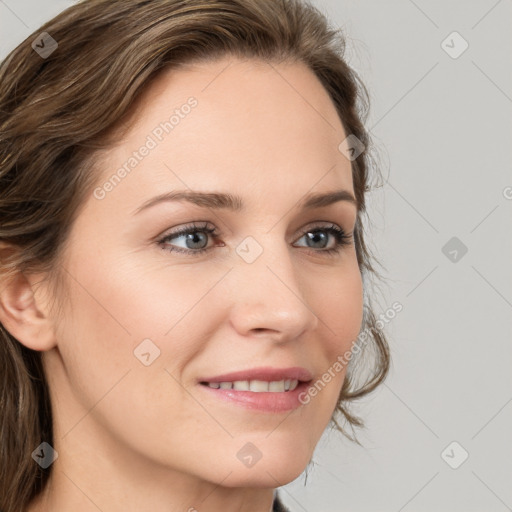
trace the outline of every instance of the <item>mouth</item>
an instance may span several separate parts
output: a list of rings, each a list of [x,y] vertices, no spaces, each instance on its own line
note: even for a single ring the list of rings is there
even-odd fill
[[[237,406],[247,411],[258,413],[268,413],[277,414],[291,411],[309,403],[303,401],[308,392],[309,386],[312,380],[304,381],[296,379],[286,379],[277,381],[248,380],[240,381],[228,381],[214,382],[202,381],[198,383],[206,400],[212,400],[215,406],[220,403]]]
[[[214,376],[199,378],[198,383],[218,389],[233,389],[242,391],[265,392],[282,392],[294,390],[300,382],[308,382],[312,380],[313,376],[311,372],[305,368],[297,366],[295,367],[282,368],[268,367],[260,367],[232,372]]]
[[[301,381],[297,379],[287,379],[271,381],[259,380],[256,379],[252,380],[240,380],[232,381],[210,382],[204,381],[200,382],[201,385],[216,389],[230,390],[243,391],[257,393],[280,393],[293,391],[298,387],[299,383],[306,383],[310,381]]]
[[[295,409],[305,404],[301,399],[307,392],[309,385],[313,379],[313,374],[305,368],[296,366],[287,368],[261,367],[222,374],[198,379],[197,383],[200,389],[204,390],[204,396],[208,399],[218,400],[242,407],[253,411],[278,413]]]

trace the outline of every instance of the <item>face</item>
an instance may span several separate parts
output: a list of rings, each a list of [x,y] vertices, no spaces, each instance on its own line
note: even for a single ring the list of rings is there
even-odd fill
[[[63,261],[69,277],[69,298],[55,322],[57,348],[44,354],[55,409],[56,439],[72,453],[87,441],[99,459],[104,452],[126,461],[211,482],[222,479],[225,486],[277,487],[295,479],[305,468],[333,412],[347,369],[332,372],[330,380],[304,405],[277,391],[270,400],[257,393],[211,389],[199,382],[228,373],[263,368],[277,369],[302,368],[310,372],[313,385],[352,345],[362,325],[362,283],[352,238],[357,211],[354,203],[342,199],[323,206],[303,207],[311,195],[344,190],[354,196],[350,162],[337,148],[347,136],[326,91],[311,71],[302,64],[270,64],[252,60],[225,59],[166,72],[145,94],[138,117],[123,141],[103,155],[99,182],[73,226]],[[225,194],[241,200],[230,207],[226,200],[192,202],[182,198],[147,205],[154,197],[176,191]],[[345,232],[347,244],[342,245],[335,229]],[[251,394],[255,401],[241,402]],[[253,380],[282,380],[268,377]]]

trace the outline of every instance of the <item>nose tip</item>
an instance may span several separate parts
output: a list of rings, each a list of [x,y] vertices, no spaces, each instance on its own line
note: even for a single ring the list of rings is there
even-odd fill
[[[233,295],[234,300],[231,311],[231,321],[235,329],[242,335],[246,336],[252,334],[259,336],[263,334],[270,335],[276,341],[283,341],[300,337],[305,331],[314,331],[318,324],[318,318],[307,303],[308,298],[302,291],[297,277],[290,264],[282,263],[275,269],[266,264],[258,265],[251,265],[249,269],[241,269],[243,283]]]

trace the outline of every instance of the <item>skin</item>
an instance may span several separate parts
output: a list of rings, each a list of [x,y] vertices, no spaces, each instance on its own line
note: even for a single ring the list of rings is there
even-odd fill
[[[362,283],[353,243],[330,257],[304,236],[308,229],[335,224],[351,234],[356,220],[356,206],[344,200],[309,212],[296,207],[305,194],[344,189],[354,194],[350,162],[337,148],[346,135],[330,97],[312,72],[302,63],[272,63],[226,57],[215,62],[196,64],[164,74],[145,93],[138,118],[122,142],[105,153],[98,183],[103,184],[145,141],[148,134],[192,95],[199,103],[102,201],[89,196],[71,232],[61,263],[68,273],[67,299],[58,315],[50,309],[51,296],[42,275],[21,276],[1,293],[0,319],[19,341],[34,350],[41,350],[49,382],[54,418],[54,447],[58,452],[47,491],[32,503],[29,511],[128,511],[270,512],[274,490],[301,475],[332,415],[345,375],[345,367],[308,404],[282,414],[254,411],[210,397],[197,383],[197,378],[261,366],[281,367],[304,366],[318,379],[351,346],[360,331],[363,307]],[[185,202],[161,203],[136,215],[131,213],[147,200],[165,191],[188,188],[197,191],[221,191],[241,195],[246,206],[243,212],[202,208]],[[220,233],[217,241],[209,234],[209,251],[197,256],[164,251],[156,241],[174,229],[205,221]],[[134,355],[133,350],[147,337],[159,347],[161,355],[146,367]],[[250,265],[236,253],[236,247],[249,235],[262,246],[263,253]],[[236,454],[249,441],[263,454],[253,467],[245,467]],[[192,247],[183,237],[167,242],[183,249]],[[327,233],[329,246],[334,245],[335,237]]]

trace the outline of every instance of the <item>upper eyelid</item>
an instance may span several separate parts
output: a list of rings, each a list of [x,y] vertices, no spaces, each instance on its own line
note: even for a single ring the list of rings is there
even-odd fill
[[[214,224],[208,221],[196,221],[190,225],[186,224],[177,228],[176,231],[170,231],[159,236],[160,239],[175,236],[179,236],[188,232],[201,231],[211,231],[209,234],[214,237],[217,236],[225,236]],[[349,234],[353,231],[344,227],[341,224],[331,220],[317,220],[307,224],[298,232],[303,233],[313,229],[325,229],[329,228],[333,225],[338,228]],[[228,234],[232,234],[233,230],[228,230]]]

